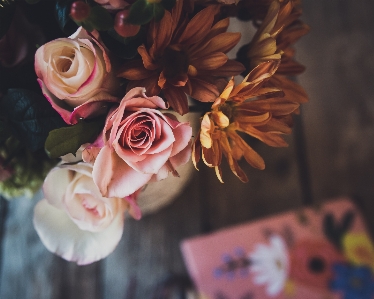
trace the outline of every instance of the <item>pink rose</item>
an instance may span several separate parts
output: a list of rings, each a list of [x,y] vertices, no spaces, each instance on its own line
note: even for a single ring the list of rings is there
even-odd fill
[[[122,100],[118,108],[113,111],[108,117],[104,128],[103,139],[103,147],[99,150],[94,147],[83,152],[83,160],[94,161],[93,172],[93,179],[103,195],[110,197],[124,197],[135,192],[150,181],[156,181],[166,178],[171,170],[176,175],[175,168],[186,163],[190,157],[190,149],[189,144],[193,130],[189,124],[178,122],[173,115],[162,114],[157,108],[166,109],[164,101],[159,97],[146,97],[144,88],[132,88]]]
[[[43,186],[44,198],[37,203],[34,212],[34,226],[44,245],[52,252],[69,261],[73,261],[79,264],[89,264],[105,257],[111,253],[120,241],[123,231],[125,211],[129,208],[128,202],[119,198],[106,198],[102,196],[92,179],[92,165],[85,163],[80,163],[72,165],[56,167],[50,171],[46,178]]]
[[[114,102],[119,100],[111,94],[119,88],[118,82],[111,70],[111,64],[105,50],[95,38],[80,27],[73,35],[68,38],[60,38],[47,43],[40,47],[37,51],[35,57],[35,70],[38,77],[38,81],[44,94],[55,110],[59,113],[66,123],[71,124],[76,124],[80,118],[84,118],[96,116],[107,112],[107,105],[103,102]]]

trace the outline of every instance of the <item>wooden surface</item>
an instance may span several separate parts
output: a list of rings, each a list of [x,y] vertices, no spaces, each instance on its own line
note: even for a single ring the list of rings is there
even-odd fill
[[[302,107],[302,118],[293,136],[289,136],[290,148],[276,149],[257,143],[253,146],[265,158],[266,170],[260,171],[244,167],[250,179],[249,184],[243,184],[227,171],[225,175],[225,184],[220,184],[215,177],[213,170],[201,167],[182,194],[166,207],[154,214],[146,216],[139,222],[128,218],[123,238],[113,254],[104,260],[88,266],[78,267],[51,254],[42,245],[32,226],[32,210],[41,193],[31,200],[22,198],[9,202],[0,201],[0,298],[5,299],[89,299],[127,299],[182,298],[183,290],[189,283],[179,246],[182,239],[246,221],[301,207],[304,198],[311,198],[318,203],[335,196],[352,195],[363,208],[369,225],[374,230],[374,175],[374,39],[372,31],[374,27],[374,2],[370,0],[304,0],[304,20],[312,27],[312,31],[297,44],[297,58],[307,66],[307,72],[298,79],[310,95],[310,102]],[[300,164],[300,144],[295,142],[295,135],[299,135],[300,129],[305,135],[305,149],[301,151],[306,155],[308,168]],[[312,189],[308,190],[308,181]]]

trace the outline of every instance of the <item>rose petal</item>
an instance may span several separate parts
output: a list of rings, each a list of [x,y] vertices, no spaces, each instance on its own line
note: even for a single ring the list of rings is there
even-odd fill
[[[48,250],[60,256],[66,260],[75,262],[80,265],[92,263],[106,257],[114,250],[121,238],[123,230],[124,218],[123,213],[118,213],[108,228],[104,231],[95,233],[81,230],[78,227],[68,216],[64,211],[56,208],[51,205],[44,199],[37,204],[34,210],[34,216],[33,220],[34,226],[41,240]]]
[[[136,171],[128,165],[111,149],[107,146],[102,148],[97,157],[94,165],[92,174],[95,183],[98,187],[102,195],[106,197],[117,197],[122,198],[130,195],[146,184],[151,178],[152,174],[144,174]]]

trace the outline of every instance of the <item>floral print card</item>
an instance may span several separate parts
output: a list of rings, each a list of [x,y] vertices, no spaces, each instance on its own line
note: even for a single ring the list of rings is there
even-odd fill
[[[302,211],[296,211],[222,230],[215,233],[186,240],[180,245],[189,272],[198,290],[201,299],[264,299],[268,298],[285,299],[374,299],[374,247],[359,211],[349,199],[342,198],[328,203],[317,209],[307,208]]]

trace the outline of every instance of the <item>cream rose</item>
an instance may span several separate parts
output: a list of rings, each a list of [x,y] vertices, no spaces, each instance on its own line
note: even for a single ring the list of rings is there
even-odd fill
[[[37,51],[35,57],[35,70],[38,77],[38,81],[44,94],[55,110],[59,113],[66,123],[71,124],[75,124],[81,118],[87,118],[107,112],[106,105],[102,103],[106,101],[112,102],[119,100],[112,94],[118,89],[119,85],[117,80],[111,70],[111,64],[105,50],[95,38],[80,27],[73,35],[68,38],[60,38],[49,42],[40,47]]]
[[[79,264],[88,264],[104,258],[112,252],[119,242],[122,235],[124,222],[124,214],[129,205],[124,199],[103,197],[92,179],[92,165],[85,163],[54,168],[47,176],[43,185],[44,199],[37,203],[34,212],[34,226],[44,245],[52,252],[69,261],[73,261]]]

